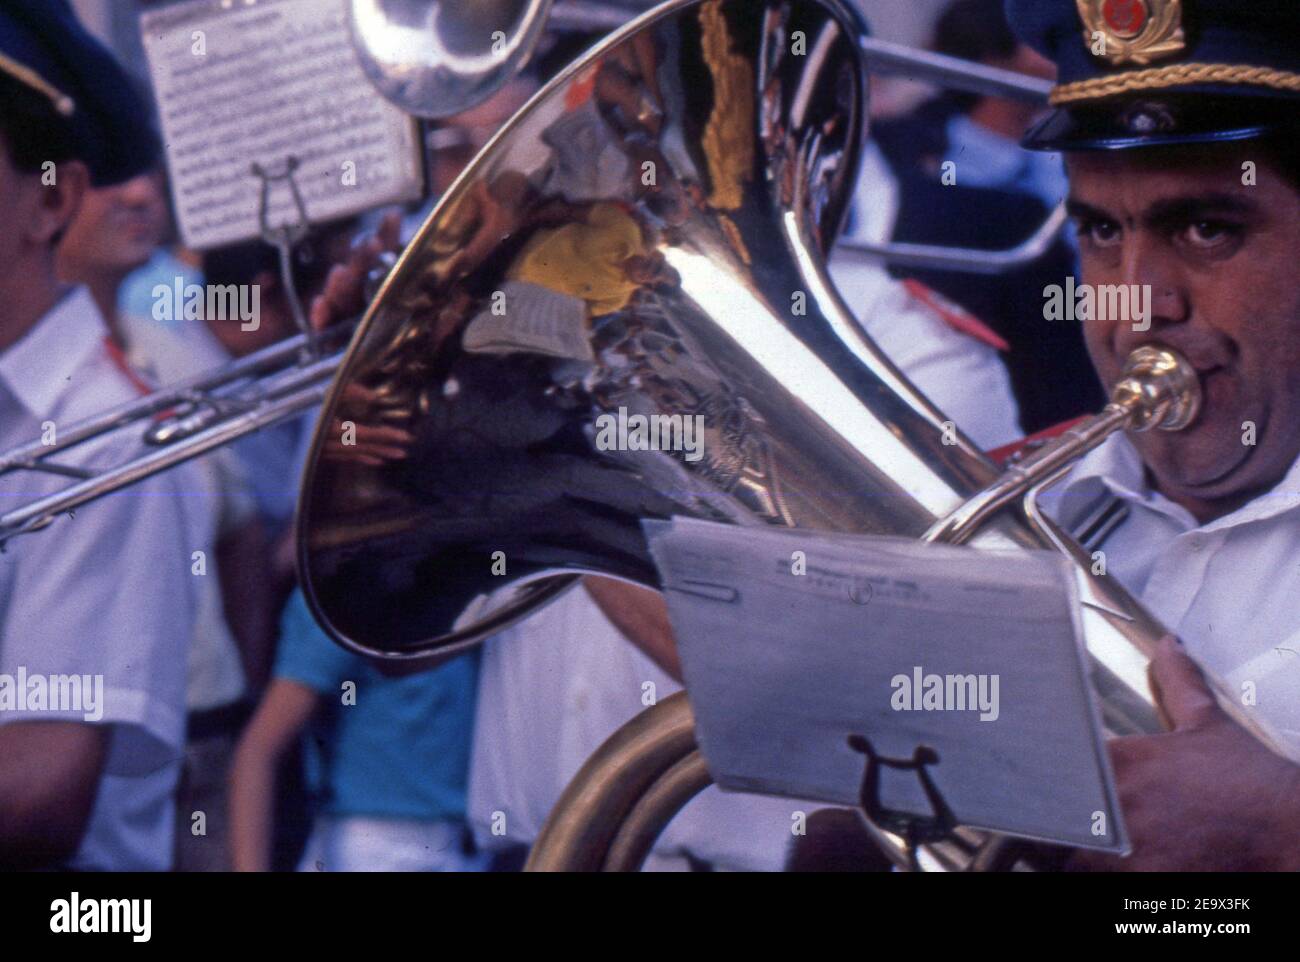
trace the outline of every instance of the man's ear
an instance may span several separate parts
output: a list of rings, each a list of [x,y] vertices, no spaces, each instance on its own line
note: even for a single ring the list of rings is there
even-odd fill
[[[28,236],[33,243],[40,246],[55,243],[70,226],[78,211],[85,193],[89,189],[90,179],[88,168],[83,162],[76,160],[65,160],[36,176],[38,195],[36,204],[28,224]]]

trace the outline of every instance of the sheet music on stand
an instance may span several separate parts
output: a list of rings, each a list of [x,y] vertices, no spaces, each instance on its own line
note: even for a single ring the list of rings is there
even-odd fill
[[[180,232],[186,245],[200,250],[261,237],[259,208],[262,179],[252,170],[255,164],[278,181],[270,199],[270,225],[297,224],[301,216],[285,180],[292,157],[298,164],[292,174],[313,224],[352,215],[377,207],[420,199],[425,189],[419,123],[382,98],[364,77],[348,38],[344,0],[186,0],[143,13],[141,31],[159,111]]]
[[[737,526],[681,518],[644,524],[667,597],[702,752],[718,785],[730,789],[864,807],[869,785],[877,808],[937,824],[952,815],[962,825],[1033,839],[1113,852],[1129,849],[1097,709],[1091,694],[1075,578],[1065,558],[1047,551],[990,551],[890,538]]]

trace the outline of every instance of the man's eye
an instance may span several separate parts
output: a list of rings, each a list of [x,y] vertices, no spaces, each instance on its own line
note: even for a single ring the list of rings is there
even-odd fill
[[[1228,243],[1236,237],[1237,231],[1233,225],[1220,222],[1208,221],[1202,221],[1190,224],[1183,230],[1183,238],[1187,244],[1195,248],[1204,249],[1213,249]]]
[[[1119,225],[1110,221],[1093,220],[1081,222],[1078,227],[1078,231],[1080,238],[1099,248],[1105,248],[1117,246],[1120,242],[1122,235]]]

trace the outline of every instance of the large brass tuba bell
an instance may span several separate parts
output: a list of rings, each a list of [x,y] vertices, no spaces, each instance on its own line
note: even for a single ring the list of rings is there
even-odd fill
[[[941,445],[942,419],[874,349],[836,295],[820,266],[844,218],[865,136],[866,77],[856,44],[864,29],[848,3],[677,0],[644,15],[565,71],[513,118],[450,189],[391,273],[362,323],[325,406],[299,505],[299,565],[308,598],[322,624],[343,643],[365,653],[406,659],[470,646],[553,598],[588,571],[655,585],[656,574],[640,530],[641,518],[688,514],[742,523],[920,534],[960,491],[982,487],[996,473],[970,444]],[[598,451],[597,417],[621,412],[704,418],[704,458],[693,462],[672,451]],[[406,457],[383,463],[361,456],[368,427],[400,425],[416,437]],[[894,482],[893,454],[905,455],[920,487]],[[359,442],[349,459],[349,430]]]

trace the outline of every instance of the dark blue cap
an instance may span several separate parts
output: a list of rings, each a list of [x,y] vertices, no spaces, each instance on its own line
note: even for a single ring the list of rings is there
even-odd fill
[[[1300,118],[1300,0],[1007,0],[1007,17],[1018,38],[1058,64],[1058,81],[1051,98],[1056,111],[1028,132],[1023,146],[1040,150],[1107,150],[1252,139],[1289,129],[1294,131]]]
[[[120,183],[147,170],[157,162],[159,145],[149,105],[137,90],[135,83],[109,52],[80,23],[66,0],[0,0],[0,73],[47,99],[54,110],[68,121],[76,156],[88,164],[95,187]]]

